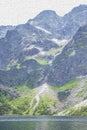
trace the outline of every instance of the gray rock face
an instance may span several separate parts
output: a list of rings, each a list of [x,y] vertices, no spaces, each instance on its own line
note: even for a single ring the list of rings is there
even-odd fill
[[[15,26],[0,26],[0,39],[6,36],[6,34],[8,30],[12,30],[15,29]]]
[[[87,23],[87,5],[81,5],[81,6],[74,8],[71,12],[67,14],[63,17],[59,17],[54,11],[49,10],[41,12],[38,16],[33,19],[28,21],[26,24],[22,24],[17,26],[13,29],[9,29],[9,28],[4,31],[4,36],[2,32],[0,43],[0,82],[5,85],[11,86],[13,85],[17,85],[25,83],[29,86],[31,87],[35,87],[47,81],[48,81],[49,84],[54,85],[60,85],[64,84],[70,80],[75,78],[80,75],[86,75],[87,73],[86,69],[87,59],[87,54],[86,56],[87,48],[87,41],[87,28],[86,26],[81,28],[80,29],[77,33],[76,32],[80,26],[81,26]],[[52,62],[54,51],[56,55],[58,53],[56,49],[60,49],[58,43],[57,45],[58,39],[71,39],[72,37],[74,38],[65,47],[61,54],[58,56],[55,56],[55,60]],[[49,67],[51,65],[45,60],[49,60],[52,65],[53,66]],[[76,35],[74,37],[73,36],[76,33]],[[43,55],[45,52],[45,56]],[[42,62],[42,64],[39,63]]]
[[[71,80],[75,79],[76,77],[83,76],[87,75],[87,26],[83,26],[85,27],[81,27],[73,38],[66,46],[63,51],[60,55],[56,57],[52,65],[50,73],[48,78],[48,82],[52,84],[53,85],[62,85],[66,83]]]
[[[8,31],[5,37],[5,38],[0,39],[0,76],[0,83],[4,85],[11,86],[17,85],[26,84],[31,87],[36,87],[41,84],[45,81],[45,73],[47,66],[43,66],[38,63],[37,62],[37,61],[30,57],[36,55],[39,53],[39,49],[37,49],[41,47],[44,50],[48,50],[52,48],[50,47],[58,47],[57,45],[52,42],[49,42],[47,34],[46,34],[32,26],[28,24],[23,24],[25,25],[20,25],[18,26],[13,30]],[[26,59],[26,57],[30,58],[31,59]],[[31,47],[32,46],[34,47]]]
[[[53,43],[53,42],[49,40],[49,36],[45,33],[28,24],[23,24],[25,25],[21,25],[17,26],[14,30],[7,31],[7,33],[5,37],[5,38],[0,39],[0,58],[1,56],[0,65],[0,69],[5,69],[9,64],[11,65],[14,60],[16,60],[20,62],[20,65],[22,61],[26,59],[23,59],[27,56],[35,55],[35,54],[39,53],[39,50],[38,49],[34,49],[36,46],[36,48],[40,47],[44,50],[49,50],[49,49],[58,47],[59,46]],[[33,50],[29,49],[28,49],[31,45],[35,46],[31,49]]]
[[[24,84],[30,87],[37,87],[37,86],[42,84],[45,80],[45,74],[46,68],[45,68],[40,65],[34,60],[28,60],[30,61],[23,62],[20,67],[20,69],[19,69],[15,67],[7,71],[3,70],[0,71],[0,83],[7,86],[23,85]]]
[[[87,5],[81,5],[77,7],[76,7],[70,12],[63,17],[58,16],[54,11],[51,11],[49,10],[41,12],[38,16],[33,19],[28,21],[28,23],[32,24],[34,26],[39,26],[44,28],[51,32],[53,36],[59,39],[71,39],[79,28],[80,26],[84,26],[87,22]]]
[[[72,36],[76,33],[79,28],[80,27],[85,25],[86,23],[87,25],[87,5],[81,5],[77,7],[76,6],[73,10],[72,8],[72,11],[67,14],[63,17],[63,22],[64,20],[63,24],[64,23],[62,30],[63,30],[66,38],[72,38]]]
[[[43,28],[47,30],[53,34],[51,35],[57,38],[60,37],[60,34],[58,34],[58,30],[60,30],[60,28],[62,25],[62,17],[58,16],[55,11],[47,10],[42,12],[33,19],[32,19],[27,22],[34,26],[38,26]]]
[[[20,45],[21,40],[21,36],[19,34],[16,30],[11,30],[13,31],[8,31],[5,38],[0,39],[0,58],[1,56],[0,61],[0,69],[5,69],[8,64],[9,64],[11,60],[17,58],[18,54],[19,54],[19,50],[18,49]]]

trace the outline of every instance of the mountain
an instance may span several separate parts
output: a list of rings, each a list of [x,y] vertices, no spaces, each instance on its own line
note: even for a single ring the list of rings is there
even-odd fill
[[[70,11],[72,12],[70,12],[63,17],[63,22],[64,20],[63,24],[63,28],[62,28],[64,32],[63,32],[65,36],[65,38],[72,38],[79,28],[80,27],[85,25],[86,23],[87,25],[87,14],[86,16],[87,12],[87,5],[81,5],[77,7],[75,7],[75,8]]]
[[[33,19],[29,20],[28,23],[32,24],[34,26],[40,27],[47,30],[51,33],[53,34],[51,35],[58,39],[72,39],[72,38],[79,28],[81,26],[85,25],[87,22],[87,5],[81,5],[77,7],[76,7],[69,12],[69,13],[62,17],[58,16],[54,11],[48,10],[42,12],[37,16]]]
[[[60,55],[56,56],[55,60],[54,60],[50,70],[51,70],[50,75],[49,73],[48,81],[55,86],[55,85],[59,86],[64,84],[69,81],[75,79],[76,77],[83,76],[87,75],[86,66],[87,68],[87,53],[86,55],[87,49],[87,25],[85,26],[80,28],[75,35],[71,41],[66,45],[64,49]]]
[[[43,53],[49,52],[51,49],[52,48],[55,50],[59,48],[59,45],[53,42],[50,38],[48,34],[26,23],[27,24],[21,25],[19,25],[13,30],[8,31],[5,37],[1,39],[0,40],[0,58],[1,56],[0,64],[0,68],[1,72],[0,79],[2,83],[9,86],[14,84],[18,85],[19,83],[21,84],[24,82],[28,83],[26,84],[31,84],[32,87],[37,86],[37,83],[44,81],[45,77],[44,77],[47,66],[45,64],[49,63],[47,62],[53,57],[49,55],[51,54],[51,53],[45,56],[45,59]],[[40,77],[41,77],[41,79],[37,79]],[[9,78],[6,78],[7,76]],[[3,70],[3,74],[2,72]],[[3,76],[4,74],[4,78]],[[5,80],[6,79],[6,82]]]
[[[53,115],[68,115],[74,115],[78,112],[78,107],[81,106],[81,107],[81,111],[87,108],[87,105],[80,106],[85,103],[87,99],[87,93],[86,91],[87,83],[86,84],[87,79],[87,47],[87,5],[81,5],[76,7],[70,12],[63,17],[58,16],[55,11],[48,10],[44,11],[37,15],[34,19],[30,19],[27,23],[18,25],[14,27],[7,26],[5,27],[1,27],[0,44],[0,98],[1,96],[0,103],[0,115],[28,115],[26,114],[33,115],[42,115],[46,114]],[[87,114],[83,112],[83,115],[87,115]],[[75,108],[77,108],[75,112]]]
[[[0,26],[0,39],[4,37],[5,37],[6,34],[8,30],[12,30],[16,27],[14,26]]]
[[[56,38],[60,37],[60,34],[58,34],[58,30],[60,30],[60,28],[62,25],[62,17],[58,16],[55,11],[47,10],[42,12],[33,19],[32,19],[27,22],[34,26],[40,29],[44,29],[48,31],[49,33],[50,34],[52,35],[50,36],[54,36]]]

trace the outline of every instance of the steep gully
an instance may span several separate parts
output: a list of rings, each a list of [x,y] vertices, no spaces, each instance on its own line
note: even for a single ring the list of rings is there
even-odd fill
[[[49,90],[49,85],[48,87],[47,83],[45,83],[40,87],[39,87],[37,91],[38,91],[38,92],[32,100],[30,104],[31,108],[33,105],[35,99],[36,101],[36,102],[33,108],[33,112],[38,106],[40,101],[40,95],[43,94],[45,94],[43,93]]]

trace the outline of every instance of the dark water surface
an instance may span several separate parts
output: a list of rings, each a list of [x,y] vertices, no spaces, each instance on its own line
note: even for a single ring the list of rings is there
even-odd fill
[[[85,117],[55,117],[45,116],[43,117],[0,117],[0,130],[87,130],[87,118]]]

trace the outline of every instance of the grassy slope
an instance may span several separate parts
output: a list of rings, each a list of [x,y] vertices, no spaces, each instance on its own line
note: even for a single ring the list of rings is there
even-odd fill
[[[57,114],[59,115],[61,115],[66,116],[64,115],[73,116],[87,116],[87,101],[84,106],[83,104],[84,102],[83,100],[82,102],[77,104],[73,106],[68,108],[69,109],[66,109],[63,111],[59,113]],[[80,105],[81,103],[82,105]]]
[[[51,86],[52,89],[56,92],[62,91],[63,90],[64,91],[70,89],[72,89],[78,85],[79,80],[73,80],[69,82],[63,86],[58,86],[60,87],[56,86]]]
[[[34,111],[33,108],[36,102],[36,100],[35,98],[31,107],[31,103],[34,97],[37,90],[37,88],[31,89],[28,87],[24,85],[22,86],[15,86],[14,88],[18,90],[20,93],[21,95],[22,96],[15,99],[12,99],[12,101],[9,97],[8,99],[9,96],[5,94],[5,95],[2,94],[1,100],[4,100],[2,104],[3,104],[3,107],[1,105],[0,108],[1,109],[4,107],[2,114],[0,112],[0,115],[51,115],[55,112],[50,109],[54,108],[52,109],[54,110],[57,105],[57,101],[50,96],[52,95],[48,94],[44,95],[44,97],[42,96],[40,96],[40,102],[38,106]],[[5,103],[5,107],[4,105]],[[9,105],[9,109],[8,107]]]
[[[21,97],[15,98],[17,99],[12,99],[10,95],[2,92],[0,90],[0,115],[51,115],[56,114],[58,113],[60,115],[80,115],[87,116],[87,103],[85,106],[75,107],[76,103],[75,105],[70,106],[61,112],[59,113],[56,110],[55,112],[56,107],[57,109],[58,103],[50,94],[43,95],[45,96],[40,96],[40,102],[38,106],[33,112],[33,108],[36,102],[35,98],[31,107],[30,103],[35,95],[36,89],[37,88],[31,89],[28,87],[24,85],[22,86],[15,86],[15,87],[20,93]],[[79,85],[84,81],[84,77],[83,79],[79,79],[71,81],[65,85],[60,87],[49,87],[57,94],[59,92],[69,90],[78,89]],[[85,97],[83,99],[84,102],[87,98],[87,96],[86,96],[83,95],[86,95],[87,87],[87,83],[85,78],[85,80],[84,85],[82,90],[78,92],[76,96],[79,98],[82,96],[83,96]],[[79,106],[78,104],[80,103],[77,104]]]
[[[38,56],[36,58],[35,56],[35,60],[40,64],[43,65],[47,65],[48,64],[48,60],[45,58]]]
[[[74,101],[74,98],[79,98],[77,99],[81,98],[83,99],[79,102],[73,105],[73,104],[64,110],[58,113],[58,115],[62,115],[77,116],[87,116],[87,78],[81,78],[83,79],[79,79],[72,83],[73,84],[70,83],[64,86],[63,89],[67,90],[65,89],[74,89],[72,88],[74,87],[75,90],[76,88],[79,89],[80,89],[80,87],[81,84],[83,84],[83,86],[81,86],[82,88],[79,92],[78,90],[78,94],[77,92],[76,97],[73,98]],[[75,86],[73,86],[71,85],[74,85]],[[71,87],[71,86],[73,87],[71,88]]]
[[[56,113],[55,109],[57,106],[58,102],[54,99],[52,98],[50,94],[46,94],[44,97],[40,97],[40,101],[39,105],[34,112],[34,115],[52,115]]]

